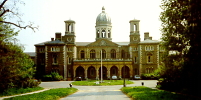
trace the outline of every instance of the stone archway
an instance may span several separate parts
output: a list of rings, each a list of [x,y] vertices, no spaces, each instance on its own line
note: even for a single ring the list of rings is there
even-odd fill
[[[82,77],[83,80],[85,76],[84,73],[84,68],[81,66],[80,66],[76,68],[76,77]]]
[[[91,66],[90,66],[87,71],[87,77],[90,79],[96,79],[96,71],[95,67]]]
[[[124,66],[122,67],[121,74],[122,74],[122,78],[124,78],[124,73],[125,73],[125,78],[130,78],[130,70],[128,66]],[[124,69],[125,68],[125,69]],[[125,71],[124,71],[125,70]]]
[[[103,78],[103,79],[107,79],[107,68],[104,66],[102,66]],[[101,66],[99,69],[99,79],[101,79]]]
[[[110,70],[110,77],[115,76],[119,77],[118,72],[118,68],[116,66],[112,66]]]

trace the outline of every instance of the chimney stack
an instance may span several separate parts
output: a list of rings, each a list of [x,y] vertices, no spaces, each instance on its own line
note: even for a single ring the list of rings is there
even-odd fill
[[[58,32],[56,33],[55,34],[55,40],[60,40],[61,42],[61,37],[62,39],[61,34],[62,33]]]
[[[145,32],[144,35],[144,40],[150,39],[149,38],[149,32]]]
[[[54,38],[51,38],[51,41],[54,41]]]

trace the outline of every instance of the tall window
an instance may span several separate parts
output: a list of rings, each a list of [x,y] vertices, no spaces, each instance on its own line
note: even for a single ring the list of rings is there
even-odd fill
[[[103,48],[102,50],[102,58],[105,59],[106,57],[106,52]],[[101,55],[100,53],[100,57],[101,59]]]
[[[111,51],[111,58],[116,58],[116,52],[113,48]]]
[[[134,24],[134,31],[137,31],[137,26],[138,25]]]
[[[109,29],[108,32],[108,38],[111,38],[111,34]]]
[[[53,54],[53,64],[57,64],[58,63],[58,59],[56,58],[59,57],[55,54]]]
[[[80,54],[80,56],[82,59],[85,58],[85,53],[83,49]]]
[[[124,58],[125,58],[125,51],[123,49],[121,52],[121,57]]]
[[[99,33],[100,33],[98,29],[97,31],[97,38],[99,38]]]
[[[95,54],[95,50],[91,50],[90,53],[90,58],[96,58]]]
[[[134,62],[137,63],[137,57],[135,55],[134,60]]]
[[[152,56],[152,55],[153,54],[149,53],[147,55],[147,61],[148,63],[152,62],[152,58],[153,60]]]

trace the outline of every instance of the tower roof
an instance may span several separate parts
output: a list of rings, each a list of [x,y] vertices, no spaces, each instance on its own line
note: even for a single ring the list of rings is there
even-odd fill
[[[111,25],[111,19],[107,13],[105,13],[105,9],[106,8],[102,7],[102,12],[97,16],[96,21],[96,25]]]

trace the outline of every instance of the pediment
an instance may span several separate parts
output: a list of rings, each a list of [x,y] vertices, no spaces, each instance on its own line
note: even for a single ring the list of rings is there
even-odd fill
[[[115,43],[106,39],[100,39],[87,45],[88,46],[117,46],[119,45]]]

